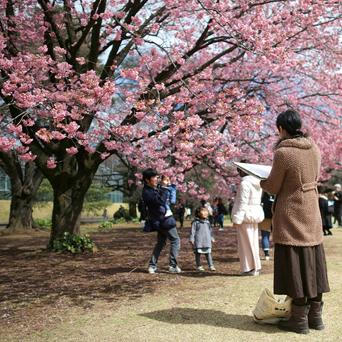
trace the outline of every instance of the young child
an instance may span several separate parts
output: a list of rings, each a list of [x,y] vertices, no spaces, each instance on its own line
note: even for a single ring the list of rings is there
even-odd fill
[[[161,176],[161,181],[160,186],[167,189],[168,190],[167,194],[166,205],[166,212],[165,217],[168,217],[173,215],[172,211],[171,210],[171,205],[174,205],[176,202],[176,186],[172,184],[171,185],[170,179],[168,176],[164,175]]]
[[[209,212],[206,207],[201,207],[196,210],[195,216],[195,220],[192,222],[192,226],[189,240],[193,246],[195,255],[196,265],[198,271],[203,272],[204,269],[200,262],[201,254],[205,254],[208,264],[210,271],[216,271],[216,268],[214,266],[211,253],[212,242],[216,242],[215,241],[212,234],[212,229],[208,219]]]

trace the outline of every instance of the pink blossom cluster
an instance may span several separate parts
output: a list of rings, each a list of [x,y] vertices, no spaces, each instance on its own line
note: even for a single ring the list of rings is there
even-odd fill
[[[1,118],[0,149],[4,151],[16,150],[24,161],[37,159],[51,172],[58,172],[64,160],[76,159],[79,153],[98,164],[115,153],[136,168],[152,167],[173,177],[182,189],[202,198],[208,195],[194,183],[187,183],[186,174],[199,167],[206,168],[217,175],[217,188],[229,192],[230,162],[243,157],[256,162],[270,163],[276,132],[274,123],[277,113],[290,106],[302,113],[305,125],[320,146],[323,158],[322,170],[337,167],[341,161],[341,41],[338,35],[340,8],[337,1],[257,1],[247,0],[225,1],[193,0],[165,1],[153,0],[132,10],[133,2],[126,0],[110,0],[97,7],[94,1],[36,2],[29,0],[12,0],[13,12],[9,15],[7,0],[0,0],[0,9],[2,29],[0,33],[0,66],[2,77],[0,97],[7,108]]]

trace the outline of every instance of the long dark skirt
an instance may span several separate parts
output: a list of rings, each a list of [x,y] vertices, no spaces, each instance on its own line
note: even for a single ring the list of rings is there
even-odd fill
[[[297,247],[279,244],[275,244],[274,255],[274,294],[284,294],[289,296],[292,298],[300,298],[304,297],[313,298],[317,296],[318,294],[328,292],[330,291],[327,274],[327,270],[324,249],[322,244],[310,247]]]

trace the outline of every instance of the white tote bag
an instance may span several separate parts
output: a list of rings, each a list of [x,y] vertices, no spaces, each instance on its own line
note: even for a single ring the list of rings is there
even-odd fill
[[[288,297],[288,296],[284,299],[279,298],[278,300],[271,291],[265,288],[261,294],[254,310],[253,311],[253,318],[256,323],[261,324],[276,324],[282,319],[288,319],[291,313],[291,306],[292,298]]]

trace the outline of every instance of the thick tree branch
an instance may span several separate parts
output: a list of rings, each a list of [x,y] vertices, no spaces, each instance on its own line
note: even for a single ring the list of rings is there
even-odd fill
[[[141,38],[148,34],[147,26],[156,18],[160,17],[165,11],[166,7],[165,6],[158,9],[155,13],[151,14],[139,28],[136,32],[131,32],[127,30],[126,26],[119,23],[118,21],[117,24],[122,28],[122,35],[120,40],[113,42],[112,46],[113,45],[101,74],[101,80],[111,76],[114,72],[112,65],[119,66],[126,57],[129,52],[134,44],[134,38],[138,37]],[[141,6],[137,6],[134,10],[132,9],[126,19],[125,24],[129,24],[132,19],[132,15],[137,13],[137,11],[141,9]],[[122,50],[118,53],[120,47],[122,43],[127,37],[127,33],[130,33],[133,37]]]
[[[98,8],[98,6],[101,0],[96,0],[93,4],[92,10],[90,15],[88,23],[86,27],[82,29],[82,33],[80,38],[72,47],[72,59],[75,59],[76,55],[77,55],[78,51],[84,42],[88,34],[95,23],[95,21],[93,18]]]
[[[65,46],[65,42],[63,38],[63,36],[58,27],[48,6],[48,2],[45,0],[38,0],[38,2],[42,9],[44,13],[46,21],[50,24],[52,30],[56,36],[59,46],[67,50],[67,47]]]
[[[88,59],[87,68],[89,70],[95,69],[97,62],[99,54],[100,42],[100,36],[102,23],[102,19],[100,16],[96,21],[96,22],[92,28],[91,43],[90,50],[88,55]],[[105,12],[106,8],[107,2],[106,0],[100,0],[100,1],[97,13],[99,15]]]

